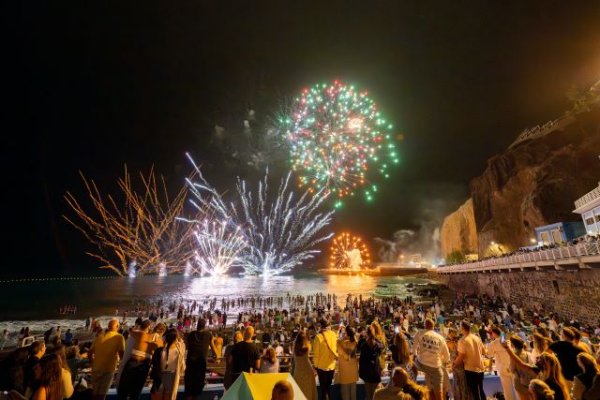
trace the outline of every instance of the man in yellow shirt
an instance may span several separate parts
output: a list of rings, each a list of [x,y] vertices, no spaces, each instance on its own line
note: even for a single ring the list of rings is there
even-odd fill
[[[319,333],[315,337],[313,343],[313,363],[318,374],[321,396],[322,400],[330,400],[330,388],[332,383],[338,356],[337,349],[337,336],[330,328],[328,321],[322,319],[320,323],[321,329]]]
[[[458,354],[454,362],[454,369],[462,365],[464,367],[466,384],[474,400],[485,400],[486,396],[483,387],[483,383],[485,367],[482,356],[486,354],[486,350],[479,336],[471,333],[471,324],[466,320],[461,322],[460,326],[463,337],[459,341],[457,346]]]
[[[109,322],[106,332],[99,334],[94,341],[89,352],[89,356],[92,362],[92,374],[93,400],[104,400],[112,382],[117,365],[118,360],[123,358],[125,344],[124,337],[118,333],[119,325],[118,320],[114,319]]]

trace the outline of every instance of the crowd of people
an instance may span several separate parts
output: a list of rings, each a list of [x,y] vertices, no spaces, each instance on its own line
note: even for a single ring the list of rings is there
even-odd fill
[[[91,343],[80,343],[73,337],[67,344],[62,333],[54,331],[47,339],[16,350],[2,362],[0,388],[20,399],[53,400],[87,398],[102,400],[114,385],[118,399],[137,399],[147,385],[153,400],[174,400],[182,384],[186,400],[200,399],[206,380],[218,373],[226,391],[244,372],[259,373],[290,371],[305,397],[311,399],[330,399],[333,383],[339,386],[342,399],[353,400],[357,398],[359,380],[362,384],[365,399],[447,399],[482,400],[500,393],[485,393],[484,374],[494,373],[500,380],[503,398],[509,400],[563,400],[600,399],[600,377],[598,343],[600,327],[563,318],[539,308],[522,308],[498,298],[457,295],[450,299],[435,298],[427,302],[415,303],[412,298],[378,298],[349,295],[343,300],[329,293],[310,296],[292,296],[215,300],[159,305],[140,314],[132,326],[123,326],[116,317],[104,328],[96,321],[88,326],[95,332]],[[87,388],[83,384],[86,368],[90,369]],[[233,315],[233,309],[243,310]]]

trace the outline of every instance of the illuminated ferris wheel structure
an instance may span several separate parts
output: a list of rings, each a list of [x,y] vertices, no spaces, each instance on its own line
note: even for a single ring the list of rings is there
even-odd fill
[[[371,259],[369,249],[360,236],[354,235],[348,232],[344,232],[339,234],[333,239],[330,251],[329,269],[359,270],[371,267]]]

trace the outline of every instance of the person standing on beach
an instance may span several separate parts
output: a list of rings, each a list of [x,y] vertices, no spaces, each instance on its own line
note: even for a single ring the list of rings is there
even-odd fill
[[[112,382],[117,365],[118,360],[123,358],[125,343],[124,337],[118,333],[119,327],[119,321],[113,318],[109,323],[106,332],[100,333],[95,339],[89,351],[89,356],[92,361],[92,374],[93,400],[104,400]]]
[[[464,364],[465,375],[467,386],[473,399],[478,400],[485,400],[486,398],[483,387],[483,383],[485,367],[483,361],[483,355],[487,352],[479,336],[471,333],[471,324],[467,321],[462,321],[460,325],[463,337],[458,343],[458,356],[454,362],[454,368]]]
[[[209,331],[205,330],[206,320],[202,318],[198,320],[196,331],[190,333],[187,338],[187,353],[185,373],[184,377],[185,387],[185,396],[186,400],[200,400],[205,384],[205,377],[207,369],[207,358],[209,347],[216,353],[212,340],[212,335]]]
[[[255,332],[252,326],[245,327],[243,338],[244,340],[235,344],[232,349],[228,357],[228,360],[231,365],[232,375],[232,382],[235,382],[242,372],[258,372],[260,369],[260,353],[254,342],[254,336]]]
[[[231,370],[232,366],[229,360],[229,356],[231,352],[234,345],[239,342],[243,341],[243,335],[240,331],[236,331],[233,338],[233,343],[228,344],[225,348],[224,356],[225,364],[225,368],[224,379],[223,383],[225,390],[229,389],[229,388],[233,382],[232,377],[232,372]]]
[[[415,363],[418,369],[425,373],[425,381],[426,385],[432,394],[432,398],[436,400],[442,400],[445,398],[444,393],[444,373],[443,369],[450,360],[450,353],[445,338],[438,333],[434,331],[435,324],[432,319],[425,319],[425,329],[416,335],[414,342]]]
[[[35,369],[46,352],[45,342],[41,341],[35,341],[29,346],[30,355],[25,364],[24,371],[25,375],[26,395],[29,398],[31,394],[35,392],[40,384],[38,379],[36,378]]]
[[[118,384],[117,392],[119,400],[131,399],[136,400],[138,399],[144,386],[150,369],[152,356],[153,352],[158,348],[163,346],[162,333],[150,333],[151,321],[146,319],[139,329],[132,329],[129,334],[134,343],[129,358],[125,361],[125,365],[119,379]]]
[[[162,396],[162,400],[176,400],[178,392],[180,376],[185,368],[185,356],[186,350],[184,342],[180,338],[179,334],[176,329],[172,328],[167,331],[165,338],[165,344],[162,350],[160,358],[161,383],[157,392],[157,394]]]
[[[497,373],[498,373],[503,390],[505,400],[517,400],[517,398],[514,387],[513,378],[513,374],[511,370],[511,363],[509,355],[502,345],[504,341],[502,339],[503,332],[499,327],[495,326],[491,329],[493,339],[487,346],[488,355],[493,359],[495,364]]]
[[[368,326],[366,338],[361,338],[358,343],[357,348],[360,354],[359,361],[359,377],[364,381],[366,397],[367,400],[373,400],[374,394],[381,382],[382,367],[380,361],[380,357],[385,348],[383,344],[378,337],[374,323]]]
[[[321,331],[315,337],[313,341],[313,362],[319,379],[320,387],[321,399],[326,400],[330,399],[330,388],[332,384],[338,355],[337,350],[337,336],[330,328],[330,324],[326,319],[322,319],[320,322]]]
[[[576,346],[573,342],[575,335],[572,329],[566,327],[562,329],[561,336],[561,340],[550,344],[549,349],[556,354],[561,366],[563,375],[567,382],[569,389],[573,387],[573,381],[575,376],[583,372],[577,362],[577,357],[579,353],[584,352],[581,348]]]

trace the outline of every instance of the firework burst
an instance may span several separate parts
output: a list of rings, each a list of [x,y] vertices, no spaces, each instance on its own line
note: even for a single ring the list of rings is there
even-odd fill
[[[312,192],[323,190],[330,192],[337,198],[336,206],[340,206],[343,198],[354,195],[360,188],[367,201],[371,201],[377,189],[376,181],[380,178],[389,178],[389,166],[399,163],[399,157],[392,139],[391,131],[393,127],[382,117],[375,104],[368,96],[366,92],[358,92],[354,87],[335,81],[330,84],[319,84],[303,91],[292,107],[288,121],[287,137],[289,142],[293,170],[299,174],[299,185],[306,187]]]
[[[333,240],[330,250],[330,260],[329,269],[363,269],[371,266],[371,257],[367,246],[360,237],[346,232],[344,232],[336,236]]]
[[[307,191],[299,196],[290,189],[291,173],[281,180],[278,189],[272,193],[269,188],[268,170],[263,180],[258,183],[256,191],[249,189],[247,182],[238,178],[235,195],[231,201],[226,201],[220,193],[206,181],[191,157],[187,156],[198,172],[199,181],[187,180],[190,191],[194,198],[192,202],[198,210],[209,213],[219,219],[230,221],[231,226],[239,227],[239,235],[243,236],[245,245],[239,254],[240,264],[246,274],[269,276],[285,273],[315,256],[319,251],[315,246],[331,237],[323,232],[325,227],[331,222],[333,211],[326,212],[320,211],[327,198],[325,190],[317,191],[314,196]]]
[[[226,220],[220,221],[210,221],[206,220],[201,223],[198,223],[193,233],[198,247],[195,254],[195,260],[199,268],[200,275],[221,276],[227,274],[231,267],[240,265],[242,260],[241,256],[243,251],[247,246],[243,236],[240,231],[239,227],[230,226]]]

